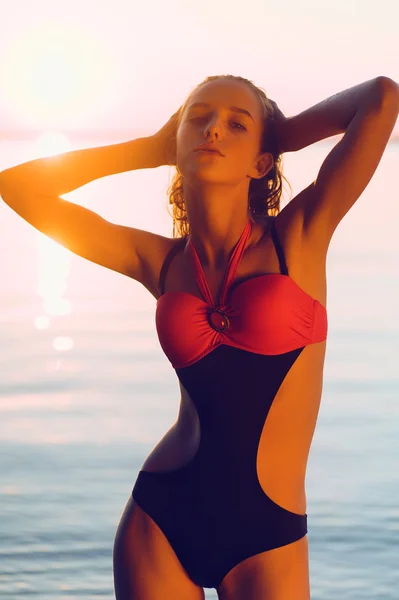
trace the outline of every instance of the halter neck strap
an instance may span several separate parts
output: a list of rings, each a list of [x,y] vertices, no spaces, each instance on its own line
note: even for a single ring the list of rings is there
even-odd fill
[[[236,272],[241,260],[247,241],[248,240],[252,230],[252,221],[249,219],[239,239],[234,248],[230,257],[225,275],[220,298],[219,306],[223,305],[229,288],[235,277]],[[216,306],[211,293],[198,255],[190,235],[189,243],[189,247],[191,251],[194,267],[196,282],[206,302],[213,306]]]

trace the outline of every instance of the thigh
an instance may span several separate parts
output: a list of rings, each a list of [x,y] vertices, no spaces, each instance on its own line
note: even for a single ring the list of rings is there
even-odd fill
[[[273,600],[310,600],[309,564],[308,557],[308,539],[307,535],[299,540],[281,547],[252,556],[235,566],[226,576],[217,590],[219,600],[258,600],[262,599]]]
[[[127,503],[116,533],[113,555],[114,571],[114,581],[116,600],[205,600],[204,592],[202,588],[193,583],[181,565],[168,541],[162,532],[152,519],[147,515],[131,496]]]

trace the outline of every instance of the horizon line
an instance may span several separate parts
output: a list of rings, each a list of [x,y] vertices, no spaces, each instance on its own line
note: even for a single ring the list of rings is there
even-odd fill
[[[154,134],[144,131],[128,129],[78,129],[68,130],[60,128],[41,128],[43,129],[11,130],[0,130],[0,141],[8,140],[11,141],[28,141],[47,133],[60,133],[71,138],[86,138],[88,137],[93,139],[98,138],[102,138],[105,136],[118,136],[126,137],[130,139],[135,139],[138,137],[149,137]],[[311,144],[314,145],[324,143],[344,135],[345,134],[338,134]],[[399,131],[393,133],[389,139],[387,144],[399,141]]]

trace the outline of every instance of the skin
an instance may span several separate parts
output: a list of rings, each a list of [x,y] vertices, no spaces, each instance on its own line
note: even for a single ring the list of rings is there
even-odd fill
[[[326,254],[333,232],[367,185],[379,163],[397,118],[399,109],[399,88],[392,79],[379,77],[343,91],[281,123],[276,136],[282,152],[295,151],[338,133],[346,134],[326,157],[315,180],[284,207],[275,219],[276,228],[284,253],[292,283],[326,307]],[[217,299],[229,255],[247,220],[247,198],[251,177],[260,177],[271,168],[270,155],[259,155],[259,144],[263,125],[259,98],[243,82],[213,81],[203,85],[187,100],[178,131],[178,166],[184,175],[185,197],[192,234],[213,298]],[[145,168],[168,164],[153,151],[162,135],[130,142],[132,143],[68,153],[49,164],[48,158],[36,161],[25,164],[6,170],[0,179],[0,193],[9,205],[29,223],[80,256],[133,278],[143,284],[157,300],[160,295],[159,274],[166,255],[178,241],[138,229],[112,224],[92,211],[58,198],[66,187],[71,190],[98,177],[133,168]],[[263,491],[280,506],[302,515],[306,512],[305,478],[307,461],[320,403],[326,341],[307,345],[287,375],[277,393],[262,432],[257,455],[257,475]],[[191,581],[162,531],[130,496],[116,535],[114,550],[114,574],[116,600],[204,600],[203,590]],[[217,589],[219,600],[288,600],[310,600],[307,535],[297,542],[249,557],[229,571]],[[190,461],[196,453],[201,435],[198,416],[191,398],[180,382],[181,402],[178,419],[145,460],[142,470],[161,472],[176,469]],[[258,275],[279,272],[279,263],[267,228],[255,223],[236,275],[236,282]],[[193,265],[187,252],[180,252],[171,263],[165,283],[165,292],[181,291],[202,298],[193,274]],[[219,144],[225,157],[197,155],[192,151],[203,142]],[[228,113],[232,103],[250,111],[254,120],[240,131],[238,115]],[[195,100],[210,103],[198,116],[185,111]],[[159,133],[175,131],[175,114]],[[126,151],[132,152],[132,163],[126,164]],[[44,180],[49,187],[43,192]]]
[[[260,153],[260,143],[263,130],[263,110],[259,99],[253,91],[242,82],[228,81],[213,81],[203,85],[192,94],[185,107],[177,134],[177,165],[184,178],[184,195],[192,239],[203,266],[216,271],[222,268],[227,263],[229,254],[244,228],[248,218],[248,195],[251,178],[261,179],[273,167],[273,158],[271,153]],[[220,149],[224,156],[194,152],[197,147],[207,142]],[[230,106],[240,107],[248,111],[253,118],[229,110]],[[190,107],[199,102],[209,103],[209,107]]]
[[[193,93],[186,105],[177,131],[176,162],[184,178],[184,195],[192,238],[200,258],[213,298],[218,298],[230,254],[248,220],[248,194],[251,177],[263,177],[273,165],[272,154],[259,152],[263,126],[262,105],[252,90],[240,82],[220,81],[204,85]],[[308,346],[297,360],[278,392],[259,441],[257,468],[259,480],[265,492],[282,507],[300,514],[306,513],[306,499],[304,485],[307,458],[319,407],[325,346],[324,342]],[[160,528],[131,497],[128,502],[117,533],[114,550],[115,587],[118,600],[151,600],[161,598],[200,600],[204,598],[203,590],[191,581]],[[264,597],[270,600],[283,600],[294,597],[298,600],[309,600],[308,540],[306,536],[297,542],[252,556],[235,566],[226,576],[217,590],[219,600],[257,600]],[[188,463],[197,452],[201,436],[198,414],[188,392],[179,381],[181,400],[178,419],[146,458],[140,470],[156,472],[173,470]],[[289,210],[284,209],[278,217],[277,228],[293,280],[308,293],[325,303],[325,263],[323,255],[302,248],[300,241],[302,220],[293,217]],[[279,272],[279,264],[270,236],[260,224],[254,224],[252,233],[236,274],[236,280],[244,280],[254,274]],[[184,291],[201,298],[193,272],[191,258],[186,248],[172,260],[166,279],[165,291]],[[157,284],[160,268],[167,253],[179,240],[170,239],[153,269],[154,277],[147,287],[156,299],[160,294]],[[194,150],[208,141],[220,148],[224,156],[196,155]],[[230,105],[249,110],[254,120],[229,111]],[[189,109],[194,102],[206,102],[211,106]],[[302,271],[302,261],[307,265],[306,272]],[[240,122],[247,130],[240,131]]]

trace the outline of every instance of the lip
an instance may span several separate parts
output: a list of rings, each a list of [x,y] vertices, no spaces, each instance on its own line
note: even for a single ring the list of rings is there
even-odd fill
[[[214,153],[220,155],[220,156],[224,156],[218,148],[212,146],[206,145],[204,145],[199,147],[194,151],[196,152],[201,151],[210,153]]]

